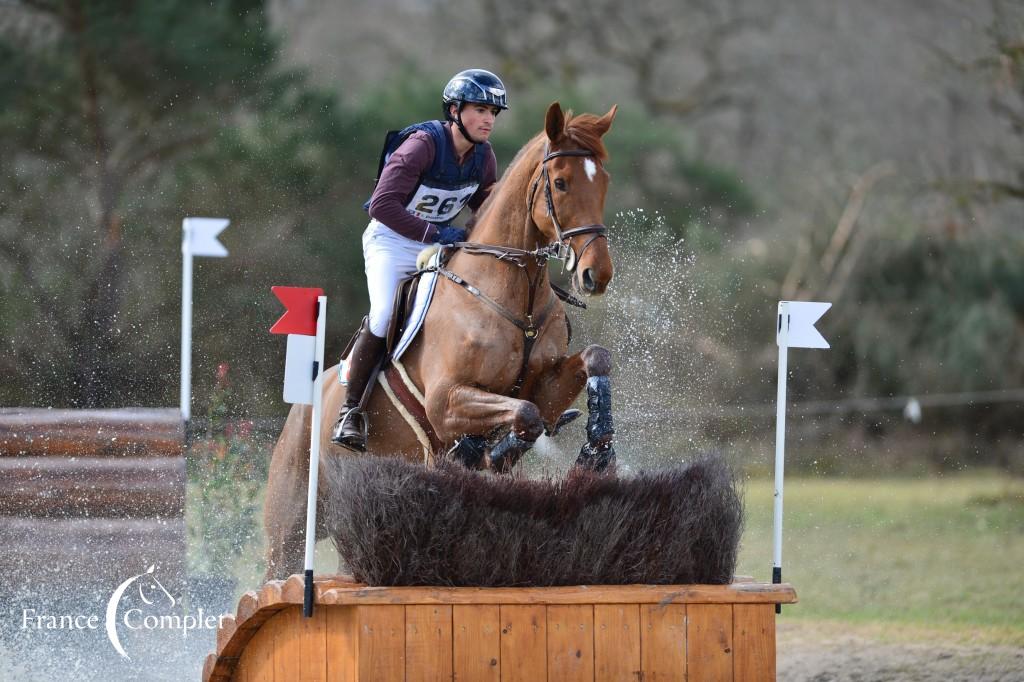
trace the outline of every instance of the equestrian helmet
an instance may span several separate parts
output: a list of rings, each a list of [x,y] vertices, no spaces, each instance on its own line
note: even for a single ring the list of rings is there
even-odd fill
[[[447,117],[450,104],[459,104],[461,110],[462,105],[468,103],[477,103],[495,106],[502,110],[508,109],[505,87],[500,78],[488,71],[481,69],[469,69],[460,72],[453,77],[444,88],[443,95],[443,105]]]

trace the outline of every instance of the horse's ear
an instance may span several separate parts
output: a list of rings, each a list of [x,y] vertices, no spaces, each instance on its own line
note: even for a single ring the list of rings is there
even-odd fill
[[[614,119],[617,112],[617,104],[612,106],[608,112],[597,121],[596,128],[600,135],[603,136],[610,130],[612,122]]]
[[[558,141],[562,136],[564,132],[565,119],[559,102],[553,102],[549,107],[546,114],[545,129],[548,139],[553,143]]]

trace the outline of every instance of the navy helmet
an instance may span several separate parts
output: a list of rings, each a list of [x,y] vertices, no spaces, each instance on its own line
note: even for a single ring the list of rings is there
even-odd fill
[[[443,105],[446,113],[446,117],[450,117],[449,110],[450,104],[459,104],[459,108],[466,103],[476,103],[495,106],[502,110],[508,109],[505,87],[500,78],[491,72],[481,69],[469,69],[460,72],[453,77],[444,88],[443,95]]]
[[[462,110],[464,105],[468,103],[489,105],[497,107],[501,110],[508,109],[505,87],[501,80],[494,73],[481,69],[467,69],[453,76],[444,89],[442,97],[445,120],[455,123],[464,137],[473,144],[479,144],[479,141],[472,138],[462,122]],[[456,116],[452,116],[450,109],[451,104],[458,104]]]

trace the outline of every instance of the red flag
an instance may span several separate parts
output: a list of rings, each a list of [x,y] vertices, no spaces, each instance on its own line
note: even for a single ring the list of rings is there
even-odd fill
[[[324,295],[322,288],[312,288],[273,286],[272,291],[285,307],[286,311],[271,328],[270,333],[316,336],[317,297]]]

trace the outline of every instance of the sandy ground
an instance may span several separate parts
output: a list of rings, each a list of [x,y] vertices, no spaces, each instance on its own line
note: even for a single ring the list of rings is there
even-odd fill
[[[892,627],[888,631],[872,626],[851,626],[846,624],[779,620],[777,628],[777,679],[786,682],[872,682],[876,681],[921,682],[999,682],[1024,681],[1024,646],[1000,645],[968,641],[948,642],[942,633],[903,633]]]

